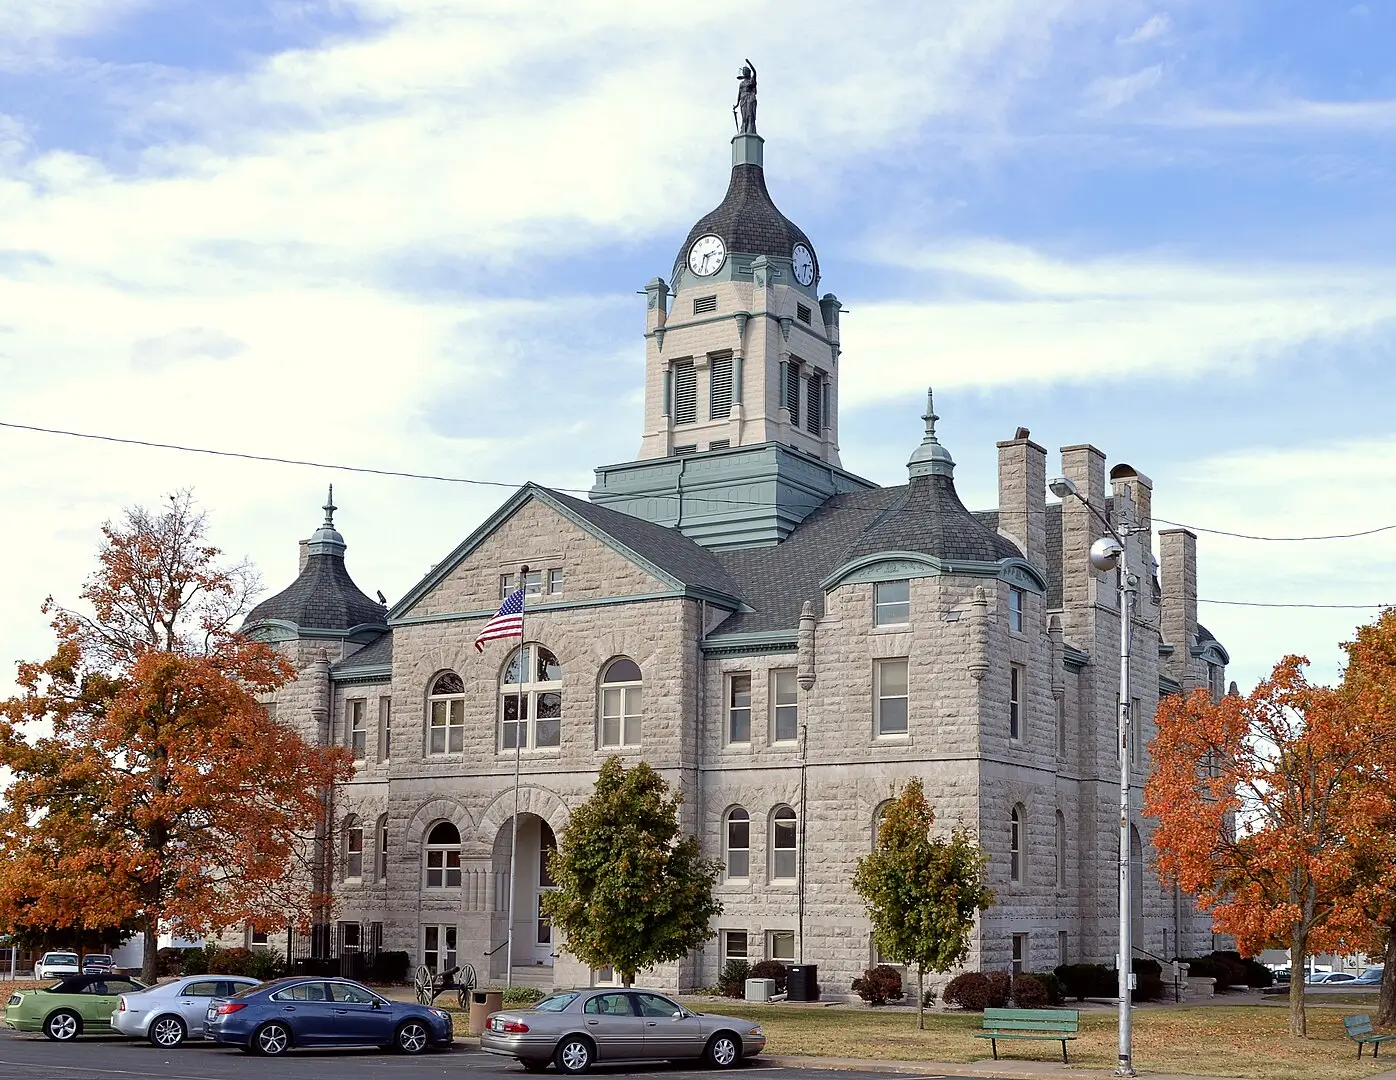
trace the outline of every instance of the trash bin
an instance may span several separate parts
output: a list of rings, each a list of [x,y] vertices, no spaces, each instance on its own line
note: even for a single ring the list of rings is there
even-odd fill
[[[471,992],[468,1019],[468,1035],[478,1036],[483,1032],[487,1015],[502,1010],[502,992],[494,990],[486,991],[475,990]]]
[[[817,965],[807,964],[795,964],[788,967],[787,986],[787,1001],[817,1002],[820,996],[817,981]]]

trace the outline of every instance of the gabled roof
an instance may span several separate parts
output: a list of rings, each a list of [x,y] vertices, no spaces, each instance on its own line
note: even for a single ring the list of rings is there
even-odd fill
[[[332,665],[331,674],[337,674],[361,668],[386,666],[391,665],[393,657],[393,632],[389,630],[370,643]]]

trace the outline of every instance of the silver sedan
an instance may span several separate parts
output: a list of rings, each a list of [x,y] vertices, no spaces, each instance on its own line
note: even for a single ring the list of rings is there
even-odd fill
[[[759,1024],[749,1020],[692,1012],[662,994],[647,990],[596,988],[557,992],[529,1008],[500,1011],[488,1016],[481,1038],[481,1048],[489,1053],[517,1058],[528,1071],[542,1071],[551,1063],[566,1074],[585,1073],[593,1064],[653,1060],[702,1059],[713,1067],[729,1068],[765,1049],[766,1040]]]
[[[213,997],[229,997],[258,984],[258,980],[247,977],[223,975],[203,975],[182,978],[135,993],[122,994],[111,1017],[111,1026],[120,1034],[148,1039],[157,1046],[168,1049],[180,1046],[187,1038],[203,1038],[206,1012]]]

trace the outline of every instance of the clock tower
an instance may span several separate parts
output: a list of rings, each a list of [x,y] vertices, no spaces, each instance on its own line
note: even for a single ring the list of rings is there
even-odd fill
[[[668,282],[657,276],[646,285],[646,386],[643,431],[637,461],[598,469],[592,501],[679,529],[707,547],[746,546],[779,542],[810,512],[835,493],[874,486],[841,469],[838,446],[839,300],[831,293],[820,294],[820,264],[812,241],[771,201],[764,174],[764,140],[751,129],[732,138],[732,173],[722,203],[695,223],[677,254]]]

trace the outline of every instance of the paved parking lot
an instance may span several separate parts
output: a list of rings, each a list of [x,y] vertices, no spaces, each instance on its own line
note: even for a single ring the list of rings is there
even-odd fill
[[[303,1050],[278,1059],[256,1058],[231,1049],[194,1043],[173,1052],[160,1050],[147,1043],[114,1038],[88,1038],[64,1045],[53,1044],[42,1036],[0,1031],[0,1077],[31,1078],[35,1080],[288,1080],[366,1080],[385,1076],[394,1080],[434,1080],[440,1076],[466,1080],[524,1080],[528,1075],[516,1064],[469,1047],[409,1057],[373,1050]],[[850,1080],[850,1076],[875,1080],[896,1075],[778,1067],[757,1058],[734,1071],[734,1078],[760,1074],[766,1080]],[[694,1066],[596,1067],[591,1076],[622,1078],[640,1075],[665,1080],[714,1080],[720,1073]],[[942,1080],[928,1075],[919,1077],[898,1076],[896,1080]]]

